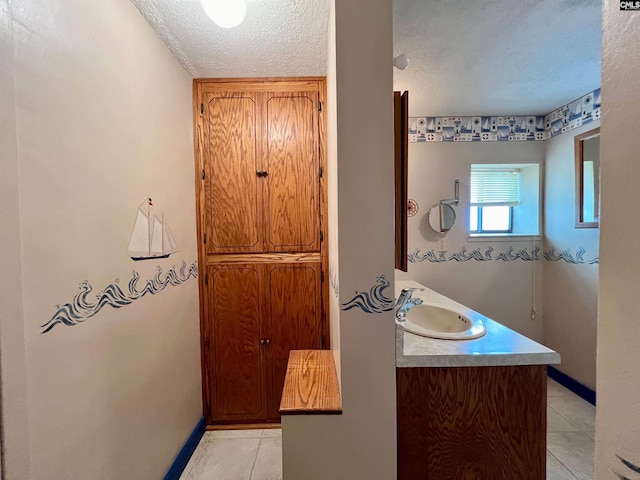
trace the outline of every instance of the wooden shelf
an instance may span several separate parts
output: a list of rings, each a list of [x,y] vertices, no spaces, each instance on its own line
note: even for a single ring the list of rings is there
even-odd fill
[[[280,415],[311,414],[342,414],[342,405],[333,352],[329,350],[291,350],[289,358],[280,407]]]

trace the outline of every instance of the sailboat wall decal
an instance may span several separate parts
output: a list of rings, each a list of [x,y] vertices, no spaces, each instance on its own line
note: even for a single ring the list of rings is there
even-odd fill
[[[166,258],[173,253],[178,252],[177,245],[163,214],[159,208],[155,207],[151,198],[148,198],[138,206],[135,221],[128,248],[128,252],[131,258],[136,261],[150,259],[155,259]]]

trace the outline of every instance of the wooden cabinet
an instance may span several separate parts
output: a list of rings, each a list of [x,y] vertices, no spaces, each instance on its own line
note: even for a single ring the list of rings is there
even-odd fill
[[[292,252],[319,251],[320,234],[319,211],[318,114],[319,107],[318,92],[293,92],[291,93],[267,93],[263,95],[264,121],[264,162],[263,167],[268,176],[264,177],[264,219],[265,242],[264,250],[270,252]]]
[[[262,348],[265,339],[268,335],[262,301],[264,287],[261,265],[216,265],[208,268],[209,285],[207,302],[210,306],[210,315],[212,331],[211,362],[212,394],[211,405],[213,417],[223,420],[260,420],[266,416],[266,398],[263,386],[265,382],[265,355]]]
[[[397,368],[398,480],[485,479],[505,479],[544,480],[546,473],[546,365],[521,365],[523,366],[403,368]]]
[[[321,301],[321,263],[308,263],[303,265],[279,264],[265,265],[265,276],[268,281],[267,297],[265,302],[269,309],[270,327],[268,350],[268,370],[272,372],[271,381],[268,387],[269,397],[269,418],[279,419],[279,409],[290,350],[323,349]]]
[[[206,245],[206,254],[250,252],[311,252],[320,250],[320,172],[318,119],[319,91],[230,93],[222,90],[203,93],[202,107],[205,162],[203,166],[204,186],[204,226],[208,241]]]
[[[290,349],[327,349],[328,325],[324,314],[329,292],[323,276],[328,264],[325,242],[326,194],[322,104],[325,88],[323,78],[280,80],[196,80],[194,85],[198,226],[200,238],[199,250],[202,330],[203,392],[207,423],[250,423],[278,421],[280,400]]]
[[[293,349],[322,349],[322,339],[320,294],[321,286],[320,278],[321,264],[316,262],[299,264],[277,263],[218,264],[208,268],[210,319],[212,330],[212,393],[211,406],[213,418],[224,422],[245,421],[279,420],[278,413],[289,353]]]
[[[246,93],[233,94],[222,92],[214,92],[204,96],[202,107],[202,127],[204,134],[204,143],[202,176],[204,193],[204,233],[203,240],[207,254],[219,253],[258,252],[262,251],[261,186],[256,172],[260,170],[257,123],[259,119],[259,106],[256,94]]]

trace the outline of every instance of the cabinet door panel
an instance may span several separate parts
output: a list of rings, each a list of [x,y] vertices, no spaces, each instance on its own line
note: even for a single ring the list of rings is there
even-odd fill
[[[263,353],[260,346],[261,334],[261,277],[260,266],[252,265],[240,266],[212,266],[210,301],[213,338],[212,364],[213,370],[213,383],[211,391],[213,395],[212,415],[214,420],[258,420],[264,418],[266,411],[264,388],[265,384],[265,373]]]
[[[278,413],[289,354],[291,349],[322,349],[321,288],[320,279],[321,263],[309,263],[302,265],[281,264],[267,267],[269,277],[268,302],[271,321],[270,350],[271,355],[270,408],[271,418],[280,418]]]
[[[209,94],[205,100],[205,149],[204,153],[205,171],[205,226],[208,238],[206,249],[207,253],[256,252],[262,250],[262,234],[260,226],[260,195],[257,175],[258,165],[258,144],[256,126],[258,121],[259,111],[256,94]]]
[[[265,250],[273,252],[319,251],[319,172],[318,125],[318,92],[264,94],[265,116],[264,128],[265,168],[268,172],[265,191]]]

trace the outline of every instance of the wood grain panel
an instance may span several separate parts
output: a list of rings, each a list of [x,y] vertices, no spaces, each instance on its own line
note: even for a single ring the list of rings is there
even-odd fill
[[[241,263],[300,263],[319,262],[322,258],[320,252],[312,252],[308,253],[266,253],[257,255],[248,253],[246,254],[220,254],[208,256],[207,260],[208,264]]]
[[[292,350],[289,358],[280,409],[280,414],[337,414],[342,412],[342,405],[333,352],[329,350]]]
[[[308,91],[313,92],[318,91],[320,84],[325,82],[325,77],[278,77],[256,78],[251,77],[247,78],[196,79],[195,82],[202,93],[217,92],[275,92]]]
[[[546,476],[546,366],[518,366],[514,367],[450,368],[397,368],[398,448],[398,480],[435,479],[501,479],[544,480]]]
[[[403,92],[394,92],[394,159],[395,181],[395,268],[406,272],[408,268],[408,225],[407,221],[408,191],[408,91]]]
[[[205,153],[206,191],[206,221],[208,238],[207,253],[236,252],[253,252],[262,250],[262,238],[259,214],[258,163],[256,122],[258,114],[257,97],[244,93],[232,95],[212,94],[205,99],[206,110],[207,144]]]
[[[295,265],[274,265],[267,267],[269,280],[269,316],[271,320],[270,349],[271,358],[270,401],[270,414],[277,419],[290,351],[294,349],[322,349],[322,320],[320,306],[321,297],[320,280],[320,262],[315,264]]]
[[[255,423],[242,423],[232,424],[234,423],[215,425],[206,425],[206,431],[216,431],[239,430],[268,429],[281,429],[281,423],[269,423],[257,422]]]
[[[329,235],[332,233],[329,227],[328,206],[328,175],[326,135],[327,134],[326,101],[326,81],[318,81],[319,87],[319,100],[321,104],[325,106],[322,110],[318,112],[319,138],[319,157],[320,167],[324,174],[320,176],[319,183],[320,206],[319,213],[320,228],[323,233],[324,240],[320,242],[320,249],[322,260],[322,271],[328,279],[329,265],[329,252],[328,243]],[[323,327],[323,333],[324,337],[323,348],[331,349],[330,340],[331,336],[328,310],[330,305],[329,294],[329,281],[326,280],[321,282],[321,292],[322,297],[321,308],[321,316]]]
[[[213,382],[212,389],[214,401],[212,407],[214,420],[261,419],[265,416],[266,404],[264,391],[265,373],[263,357],[260,346],[261,334],[261,276],[257,266],[212,266],[210,275],[211,289],[210,298],[213,339]]]
[[[265,250],[272,252],[320,251],[319,198],[319,173],[317,117],[318,105],[318,92],[301,92],[288,94],[267,94],[264,103],[266,110],[264,126],[264,143],[265,152],[264,167],[267,171],[265,195]]]

